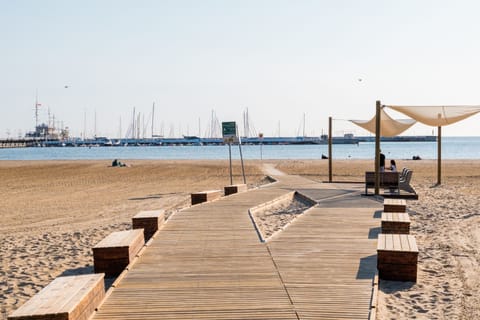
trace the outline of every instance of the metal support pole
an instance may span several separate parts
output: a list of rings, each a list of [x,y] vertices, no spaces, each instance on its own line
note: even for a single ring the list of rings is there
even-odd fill
[[[233,185],[232,167],[232,161],[231,148],[231,144],[230,142],[228,143],[229,149],[229,165],[230,181],[230,185]]]
[[[440,126],[439,125],[437,130],[438,130],[437,149],[437,185],[441,185],[441,159],[442,157],[441,144],[442,146],[441,141],[442,133],[441,135],[442,127]]]
[[[239,139],[239,149],[241,161],[241,165],[242,169],[243,181],[245,185],[246,183],[246,178],[245,174],[243,158],[242,153],[241,144],[240,137]]]
[[[375,140],[375,195],[379,195],[380,175],[379,171],[380,167],[380,142],[381,130],[380,126],[381,122],[381,101],[377,100],[379,101],[376,101],[376,119]]]
[[[329,117],[329,121],[328,140],[328,158],[329,178],[329,183],[332,183],[333,178],[332,159],[332,117]]]

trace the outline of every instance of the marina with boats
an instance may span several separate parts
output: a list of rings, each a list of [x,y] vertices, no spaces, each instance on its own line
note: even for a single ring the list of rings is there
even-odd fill
[[[143,116],[134,109],[130,125],[125,133],[125,137],[117,138],[96,135],[96,128],[93,137],[87,138],[84,131],[82,137],[71,137],[69,128],[62,125],[57,127],[54,116],[49,115],[47,123],[40,123],[38,109],[40,105],[36,99],[35,104],[35,130],[27,133],[24,137],[0,139],[0,148],[43,147],[94,147],[147,146],[198,146],[221,145],[225,143],[221,133],[221,125],[213,110],[205,136],[195,135],[184,135],[180,137],[172,137],[171,133],[167,138],[163,134],[156,135],[154,129],[155,103],[151,111],[151,119],[146,124]],[[255,130],[247,109],[242,114],[242,133],[237,141],[244,145],[325,145],[329,143],[328,135],[324,134],[317,136],[306,136],[305,131],[305,113],[299,129],[297,136],[265,136]],[[374,142],[375,136],[356,136],[352,133],[346,133],[339,136],[332,136],[332,144],[355,145],[366,142]],[[382,137],[381,141],[394,142],[435,142],[438,138],[432,134],[424,136],[406,136]],[[151,124],[151,134],[147,134],[147,128]]]

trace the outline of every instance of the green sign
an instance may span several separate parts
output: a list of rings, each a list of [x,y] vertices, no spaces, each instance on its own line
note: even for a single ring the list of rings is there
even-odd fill
[[[236,123],[234,122],[222,122],[222,134],[224,138],[231,137],[235,137],[237,136]]]

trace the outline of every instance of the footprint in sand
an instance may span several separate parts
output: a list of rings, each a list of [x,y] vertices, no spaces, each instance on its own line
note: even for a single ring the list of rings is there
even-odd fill
[[[422,313],[427,313],[429,310],[423,308],[419,306],[413,306],[413,310],[414,309],[417,311],[415,312]]]
[[[432,275],[437,275],[438,273],[437,271],[428,269],[424,269],[421,271],[428,273]]]

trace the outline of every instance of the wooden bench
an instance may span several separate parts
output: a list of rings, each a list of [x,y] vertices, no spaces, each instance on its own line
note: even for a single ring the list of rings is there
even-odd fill
[[[398,192],[399,190],[399,172],[379,172],[380,176],[380,183],[379,188],[388,188]],[[368,188],[375,188],[375,172],[371,171],[367,171],[365,174],[365,194],[368,194]]]
[[[104,280],[104,274],[89,274],[87,275],[80,275],[60,277],[55,279],[18,309],[8,316],[8,320],[24,320],[28,319],[41,320],[88,320],[105,297]]]
[[[147,242],[155,233],[164,222],[165,221],[164,214],[164,210],[153,210],[151,211],[141,211],[136,215],[132,219],[132,225],[133,229],[144,229],[144,238]]]
[[[143,229],[114,232],[105,238],[93,248],[94,264],[94,269],[96,273],[104,273],[108,276],[117,276],[125,269],[135,256],[145,244],[144,237],[144,233]]]
[[[222,190],[208,190],[210,191],[206,191],[194,193],[191,194],[191,204],[193,205],[201,203],[218,199],[222,196],[221,191]]]
[[[404,199],[395,199],[387,198],[385,199],[384,200],[384,212],[406,212],[406,200]]]
[[[410,227],[410,223],[409,214],[402,212],[383,212],[381,219],[381,226],[383,234],[409,234]]]
[[[416,282],[417,276],[418,248],[416,242],[415,237],[411,235],[401,234],[379,234],[377,250],[377,268],[379,272],[379,278],[384,280],[405,281],[409,281]]]
[[[246,184],[238,184],[234,185],[224,186],[224,192],[225,196],[227,196],[233,194],[247,191],[248,188]]]

